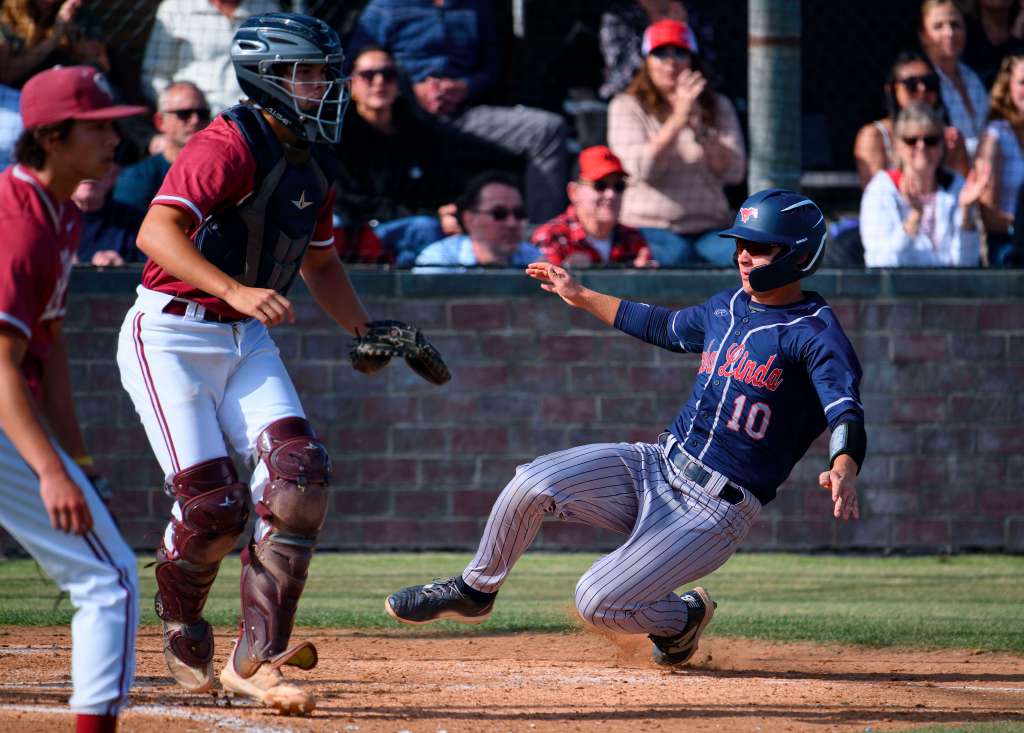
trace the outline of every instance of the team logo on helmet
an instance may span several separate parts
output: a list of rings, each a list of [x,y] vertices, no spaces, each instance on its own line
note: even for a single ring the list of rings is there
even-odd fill
[[[112,90],[105,76],[101,73],[97,72],[93,78],[94,84],[108,97],[112,98],[113,96]]]
[[[750,218],[758,219],[758,209],[755,207],[743,207],[738,210],[743,224],[747,223]]]

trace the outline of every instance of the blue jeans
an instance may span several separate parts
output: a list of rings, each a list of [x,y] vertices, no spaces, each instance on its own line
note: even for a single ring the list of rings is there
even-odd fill
[[[719,267],[733,267],[732,257],[735,250],[733,240],[718,237],[719,229],[693,234],[679,234],[666,229],[654,228],[640,228],[651,249],[654,259],[664,268],[685,267],[697,264],[709,264]]]
[[[423,215],[406,217],[381,223],[373,228],[374,233],[382,242],[386,251],[395,252],[395,266],[400,267],[411,267],[419,253],[427,246],[441,239],[445,236],[442,232],[438,218]]]

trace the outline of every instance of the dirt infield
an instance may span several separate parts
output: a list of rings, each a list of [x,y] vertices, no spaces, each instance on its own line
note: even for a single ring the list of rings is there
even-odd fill
[[[731,731],[886,730],[922,725],[1024,719],[1024,658],[967,651],[918,652],[825,647],[710,638],[703,641],[696,664],[683,673],[668,673],[649,663],[647,639],[637,637],[608,638],[590,633],[449,637],[401,632],[378,634],[341,630],[303,630],[297,635],[317,641],[321,662],[308,676],[320,697],[320,706],[311,718],[288,718],[243,702],[187,694],[172,685],[164,667],[158,630],[150,626],[140,631],[138,675],[133,705],[122,717],[125,731],[336,731],[432,733],[466,731]],[[0,627],[0,730],[69,731],[71,722],[64,707],[70,690],[69,669],[70,638],[67,628]],[[219,628],[219,661],[227,654],[229,630]]]

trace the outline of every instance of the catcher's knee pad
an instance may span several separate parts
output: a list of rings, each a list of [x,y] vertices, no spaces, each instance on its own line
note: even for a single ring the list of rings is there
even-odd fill
[[[228,458],[224,457],[197,464],[174,475],[168,486],[178,500],[178,507],[171,519],[171,547],[162,547],[157,551],[156,575],[159,591],[156,598],[156,612],[164,620],[194,623],[199,620],[210,587],[214,581],[222,558],[229,553],[245,527],[249,514],[247,486],[239,482],[234,466]]]
[[[256,506],[257,514],[271,525],[272,531],[303,537],[316,537],[326,517],[331,463],[325,447],[318,439],[306,419],[294,417],[276,421],[264,429],[257,440],[256,451],[268,470],[269,478],[260,501]]]

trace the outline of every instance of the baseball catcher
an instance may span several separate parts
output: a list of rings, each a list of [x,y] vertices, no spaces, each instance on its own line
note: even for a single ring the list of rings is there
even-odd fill
[[[439,352],[418,329],[396,320],[381,320],[367,323],[365,332],[359,333],[351,346],[349,354],[354,369],[367,374],[373,374],[386,366],[393,357],[404,358],[409,367],[426,380],[436,385],[442,385],[450,380],[451,375]]]

